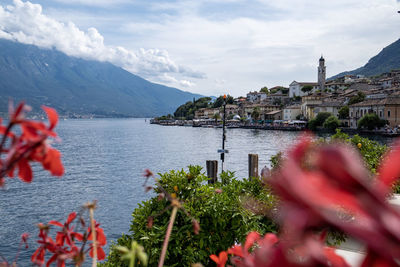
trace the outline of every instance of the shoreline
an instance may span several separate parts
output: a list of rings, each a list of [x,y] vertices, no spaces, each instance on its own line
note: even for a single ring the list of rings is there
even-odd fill
[[[302,125],[274,125],[262,124],[248,123],[238,122],[228,122],[226,126],[227,129],[233,129],[237,128],[244,129],[272,130],[287,131],[312,131]],[[214,121],[195,122],[191,120],[186,121],[178,120],[174,120],[158,121],[151,119],[149,124],[154,124],[164,126],[172,126],[191,127],[214,128],[222,128],[222,124]],[[388,137],[400,137],[400,132],[390,132],[379,130],[361,130],[344,127],[339,127],[340,131],[344,133],[353,135],[357,134],[362,135],[372,135]],[[331,131],[324,129],[318,129],[313,132],[324,133],[331,133]]]

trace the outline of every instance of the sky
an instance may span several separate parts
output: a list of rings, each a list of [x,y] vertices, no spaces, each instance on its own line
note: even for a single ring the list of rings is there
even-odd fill
[[[72,56],[110,62],[150,81],[204,95],[230,94],[236,97],[264,87],[287,86],[294,80],[302,82],[316,82],[318,61],[322,54],[326,60],[327,77],[363,66],[370,58],[378,53],[386,46],[400,38],[400,0],[248,0],[50,0],[0,0],[0,37],[45,48],[56,49]]]

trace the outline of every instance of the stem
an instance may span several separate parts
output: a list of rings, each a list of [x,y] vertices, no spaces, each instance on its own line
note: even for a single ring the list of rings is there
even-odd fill
[[[130,262],[129,267],[134,267],[136,258],[134,253]]]
[[[174,206],[172,212],[167,230],[161,253],[159,262],[158,267],[162,267],[165,259],[165,257],[167,250],[168,245],[170,236],[172,231],[173,226],[176,216],[178,208],[177,206]]]
[[[89,210],[90,214],[91,228],[93,243],[93,248],[94,256],[92,262],[92,267],[96,267],[97,265],[97,248],[96,233],[94,217],[94,207],[90,207]]]
[[[0,144],[0,151],[2,151],[4,145],[7,138],[7,136],[14,124],[15,123],[9,123],[3,136]]]
[[[31,151],[38,147],[46,140],[47,136],[44,136],[41,140],[35,143],[31,146],[29,147],[22,153],[16,158],[13,159],[0,170],[0,178],[2,178],[13,168],[15,164],[23,158],[27,156]]]

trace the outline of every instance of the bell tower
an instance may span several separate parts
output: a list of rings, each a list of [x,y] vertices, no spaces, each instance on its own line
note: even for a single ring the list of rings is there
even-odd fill
[[[320,90],[322,91],[326,90],[325,89],[326,71],[325,60],[321,54],[321,58],[319,59],[318,74],[318,85]]]

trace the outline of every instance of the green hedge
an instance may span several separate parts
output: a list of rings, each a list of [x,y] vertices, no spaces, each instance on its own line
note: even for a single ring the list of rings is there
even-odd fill
[[[274,232],[278,230],[277,226],[272,220],[265,216],[266,211],[273,211],[276,204],[276,198],[256,179],[250,180],[246,179],[240,180],[235,179],[232,172],[223,173],[216,184],[210,185],[206,184],[207,177],[201,172],[200,166],[190,166],[188,171],[172,171],[160,175],[159,182],[167,192],[177,194],[178,198],[183,200],[183,206],[200,224],[201,229],[199,235],[195,235],[192,228],[192,221],[183,211],[179,210],[173,229],[164,266],[189,266],[193,263],[199,262],[206,266],[215,266],[210,260],[209,255],[217,253],[245,240],[246,235],[251,231],[257,231],[263,234],[267,232]],[[149,266],[157,266],[162,245],[171,212],[171,209],[159,216],[156,216],[171,203],[164,199],[160,201],[157,196],[139,204],[132,214],[133,218],[129,235],[124,235],[117,240],[118,245],[129,247],[132,239],[136,241],[143,246],[149,257]],[[120,255],[113,245],[107,261],[100,266],[128,266],[120,260]],[[154,226],[150,229],[146,227],[148,216],[154,216]],[[216,189],[222,189],[221,193],[216,192]],[[156,188],[155,192],[160,192],[160,188]]]

